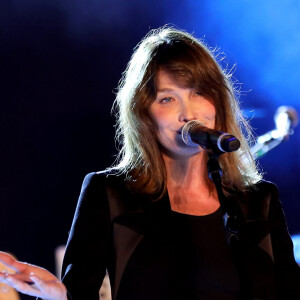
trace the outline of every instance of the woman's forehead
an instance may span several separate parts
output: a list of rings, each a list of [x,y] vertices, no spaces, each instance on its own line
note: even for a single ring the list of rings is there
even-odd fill
[[[190,72],[182,70],[170,70],[164,67],[159,69],[155,75],[155,79],[154,81],[156,89],[156,90],[162,88],[162,86],[175,85],[184,88],[194,88],[196,85],[196,81],[193,77],[193,76]]]

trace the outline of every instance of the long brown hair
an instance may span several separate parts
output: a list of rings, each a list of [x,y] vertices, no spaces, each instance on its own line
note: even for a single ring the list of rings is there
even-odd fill
[[[241,142],[241,147],[237,152],[227,153],[221,156],[219,161],[223,171],[223,186],[230,189],[244,190],[261,179],[261,176],[250,153],[248,142],[252,137],[250,128],[240,111],[237,99],[237,92],[232,84],[231,75],[226,73],[217,62],[213,52],[200,40],[185,32],[171,27],[164,27],[150,31],[141,42],[137,45],[119,84],[118,91],[114,105],[117,120],[116,129],[116,139],[121,147],[117,159],[117,164],[108,170],[121,174],[126,174],[130,186],[137,191],[162,196],[166,191],[166,173],[164,163],[156,136],[153,123],[149,115],[149,107],[156,97],[156,86],[155,82],[158,71],[163,69],[173,76],[179,84],[196,88],[213,99],[216,110],[216,120],[215,129],[220,131],[229,132],[238,138]]]

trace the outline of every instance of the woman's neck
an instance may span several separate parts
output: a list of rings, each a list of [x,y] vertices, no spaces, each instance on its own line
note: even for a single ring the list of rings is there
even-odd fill
[[[220,205],[216,191],[213,185],[210,185],[207,181],[207,166],[206,166],[208,158],[204,151],[196,155],[187,159],[176,159],[165,156],[164,159],[166,167],[167,177],[167,185],[171,208],[174,211],[186,214],[195,215],[207,215],[217,210]]]
[[[207,166],[206,166],[208,158],[206,153],[203,151],[196,155],[186,158],[179,158],[181,159],[174,158],[164,155],[163,156],[165,164],[167,176],[167,183],[168,187],[180,187],[186,189],[190,189],[197,188],[203,185],[207,185]]]

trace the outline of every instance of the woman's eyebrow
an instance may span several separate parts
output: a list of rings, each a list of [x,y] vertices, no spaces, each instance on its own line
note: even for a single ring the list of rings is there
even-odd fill
[[[158,89],[157,92],[174,92],[174,89],[170,88],[160,88],[162,89]]]

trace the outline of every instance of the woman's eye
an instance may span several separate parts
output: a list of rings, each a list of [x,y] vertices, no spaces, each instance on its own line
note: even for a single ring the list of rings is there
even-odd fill
[[[195,94],[201,96],[203,96],[203,92],[200,91],[196,91]]]
[[[161,98],[160,103],[168,103],[172,101],[174,99],[171,97],[166,97],[162,99]]]

